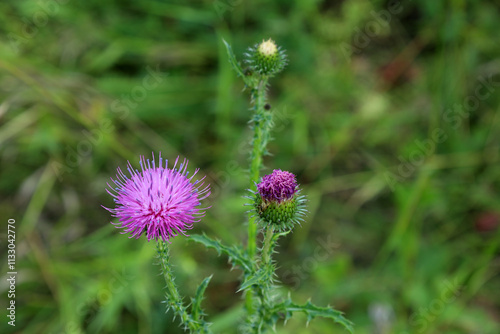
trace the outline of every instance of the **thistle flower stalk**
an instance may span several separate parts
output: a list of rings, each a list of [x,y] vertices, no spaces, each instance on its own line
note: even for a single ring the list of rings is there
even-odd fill
[[[272,227],[267,227],[266,230],[265,235],[264,244],[262,252],[263,265],[265,266],[270,264],[271,262],[272,250],[273,238],[274,232]]]
[[[192,333],[206,334],[211,333],[205,323],[196,321],[192,315],[188,311],[181,298],[174,281],[171,268],[169,251],[167,245],[162,240],[158,240],[157,244],[157,248],[162,274],[164,278],[166,286],[166,304],[174,311],[175,315],[179,317],[185,329],[188,329]]]
[[[266,94],[267,78],[264,78],[259,84],[257,88],[253,89],[252,94],[252,99],[254,103],[253,129],[254,133],[252,141],[251,163],[250,170],[250,186],[253,187],[258,182],[262,165],[263,156],[265,152],[271,129],[271,123],[272,119],[270,114],[264,108],[266,102]],[[248,232],[248,252],[250,257],[254,257],[256,253],[256,244],[257,226],[255,223],[255,219],[250,213],[249,217]]]

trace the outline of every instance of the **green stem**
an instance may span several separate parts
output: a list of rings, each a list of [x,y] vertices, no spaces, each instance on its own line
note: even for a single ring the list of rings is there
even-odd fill
[[[269,265],[271,261],[271,257],[272,241],[274,232],[272,227],[268,227],[266,231],[266,232],[262,254],[263,262],[263,266],[265,266]]]
[[[273,286],[272,279],[264,284],[260,284],[256,286],[257,294],[259,301],[258,319],[254,324],[261,324],[263,323],[269,325],[272,307],[271,290]],[[265,271],[270,272],[274,272],[274,268],[272,262],[272,256],[273,244],[276,240],[274,237],[274,232],[272,227],[267,227],[265,231],[265,235],[263,243],[263,247],[261,252],[262,258],[262,262],[261,266]]]
[[[191,333],[207,333],[207,330],[202,325],[195,321],[191,315],[187,311],[187,309],[184,305],[174,281],[171,268],[169,262],[170,257],[167,245],[162,240],[158,240],[157,247],[160,260],[161,270],[166,284],[167,294],[167,303],[174,311],[176,315],[180,317],[181,321]]]
[[[262,164],[263,156],[266,148],[269,129],[269,125],[266,118],[266,113],[264,109],[266,102],[266,95],[267,77],[261,80],[256,88],[252,89],[252,100],[254,104],[254,111],[253,124],[254,134],[252,144],[250,175],[250,188],[254,189],[255,185],[253,185],[259,181],[260,171]],[[248,253],[251,259],[256,255],[256,242],[257,226],[255,223],[255,218],[252,213],[249,214],[248,237]]]
[[[255,183],[259,182],[260,171],[262,164],[262,158],[266,148],[270,127],[270,120],[264,108],[266,101],[266,90],[268,78],[264,76],[255,87],[252,87],[251,96],[252,103],[254,104],[253,109],[254,113],[252,121],[254,133],[252,143],[250,170],[250,189],[255,190]],[[248,222],[248,237],[247,250],[249,257],[253,260],[256,254],[256,244],[257,228],[256,219],[253,213],[249,213]],[[249,318],[255,313],[253,302],[254,291],[246,291],[245,300],[245,304]]]

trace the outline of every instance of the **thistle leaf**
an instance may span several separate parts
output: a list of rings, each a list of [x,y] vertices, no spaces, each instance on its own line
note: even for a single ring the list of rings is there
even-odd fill
[[[230,247],[223,245],[220,241],[212,239],[205,234],[200,235],[191,235],[189,239],[202,244],[206,247],[215,249],[220,256],[221,253],[225,254],[233,265],[237,265],[246,273],[252,272],[252,265],[250,260],[245,253],[243,253],[237,246]]]
[[[226,48],[229,59],[229,61],[233,68],[237,73],[237,75],[243,78],[245,78],[245,76],[241,67],[237,61],[235,56],[230,45],[223,39],[223,42]]]
[[[330,307],[319,307],[313,304],[309,300],[305,305],[301,305],[294,303],[288,296],[288,299],[281,303],[276,305],[271,309],[272,313],[277,315],[281,314],[285,314],[285,320],[289,319],[292,312],[300,312],[304,313],[307,317],[308,322],[313,319],[317,317],[323,317],[332,319],[335,322],[341,325],[348,331],[352,334],[354,332],[353,323],[346,319],[343,315],[343,313]],[[276,317],[271,317],[275,322]]]
[[[194,321],[201,322],[201,318],[203,314],[201,307],[201,303],[204,297],[204,294],[207,287],[213,275],[210,276],[205,278],[200,284],[197,289],[195,296],[192,300],[192,314]]]
[[[238,291],[239,292],[246,289],[251,286],[254,285],[268,285],[272,283],[273,279],[274,268],[271,264],[271,266],[267,266],[260,269],[256,272],[246,276],[244,281]]]

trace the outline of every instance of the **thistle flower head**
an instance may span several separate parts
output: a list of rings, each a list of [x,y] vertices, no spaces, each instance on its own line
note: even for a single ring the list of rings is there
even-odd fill
[[[258,191],[262,198],[268,201],[273,201],[280,202],[292,199],[297,191],[297,184],[296,180],[295,175],[289,172],[277,169],[271,173],[273,174],[265,175],[257,186]]]
[[[277,47],[274,41],[270,39],[266,41],[264,41],[258,45],[258,52],[263,55],[266,56],[274,56],[278,51]]]
[[[257,190],[254,194],[253,198],[254,202],[254,207],[260,218],[261,224],[265,226],[270,226],[279,231],[285,231],[290,230],[303,219],[301,218],[305,213],[305,197],[300,195],[300,191],[294,174],[286,171],[278,170],[274,170],[271,174],[265,175],[257,186]]]
[[[197,222],[204,216],[206,208],[199,208],[200,202],[210,195],[210,185],[204,186],[203,179],[193,181],[193,177],[197,174],[198,169],[189,178],[187,169],[188,161],[184,160],[177,168],[179,158],[176,159],[173,167],[168,169],[168,160],[163,161],[160,152],[158,167],[153,156],[152,162],[141,155],[140,159],[141,171],[134,169],[129,161],[127,169],[131,177],[126,176],[119,167],[117,171],[116,179],[111,179],[116,187],[111,186],[108,182],[109,189],[105,190],[113,197],[116,204],[115,208],[111,209],[103,207],[120,220],[114,224],[119,228],[123,228],[123,233],[129,233],[131,237],[139,238],[144,232],[147,236],[148,241],[161,239],[167,241],[180,233],[184,235],[186,230],[192,228],[193,223]]]
[[[260,44],[256,44],[253,48],[249,48],[248,52],[244,54],[246,57],[245,62],[250,65],[251,70],[262,75],[272,76],[282,71],[287,64],[287,60],[285,52],[279,48],[273,40],[270,39],[266,41],[263,40]]]

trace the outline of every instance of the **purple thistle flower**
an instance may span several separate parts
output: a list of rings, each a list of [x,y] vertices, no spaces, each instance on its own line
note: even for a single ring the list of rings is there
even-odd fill
[[[257,187],[257,191],[248,190],[254,195],[248,198],[253,200],[253,206],[260,219],[261,226],[283,232],[292,230],[296,224],[300,223],[307,211],[305,208],[305,196],[300,195],[300,191],[294,174],[289,172],[276,169],[270,174],[263,177]]]
[[[275,169],[272,173],[263,177],[261,182],[257,185],[257,189],[262,198],[269,201],[283,202],[281,201],[292,199],[297,191],[297,182],[294,174],[286,171]]]
[[[188,179],[187,162],[186,158],[176,169],[179,157],[175,160],[174,166],[169,170],[167,159],[164,165],[160,152],[158,168],[156,165],[154,155],[152,161],[141,156],[140,159],[141,171],[135,170],[128,161],[127,169],[131,177],[127,177],[118,166],[116,180],[110,178],[117,187],[112,187],[108,182],[107,184],[111,190],[105,189],[114,199],[116,205],[115,209],[104,208],[113,214],[113,216],[119,218],[119,222],[111,224],[124,229],[122,233],[130,233],[130,237],[138,238],[145,232],[148,240],[161,238],[165,242],[181,233],[186,236],[185,230],[192,228],[194,223],[199,221],[204,216],[206,208],[198,208],[200,201],[210,196],[210,185],[203,187],[203,179],[191,181],[198,171],[198,168]]]

